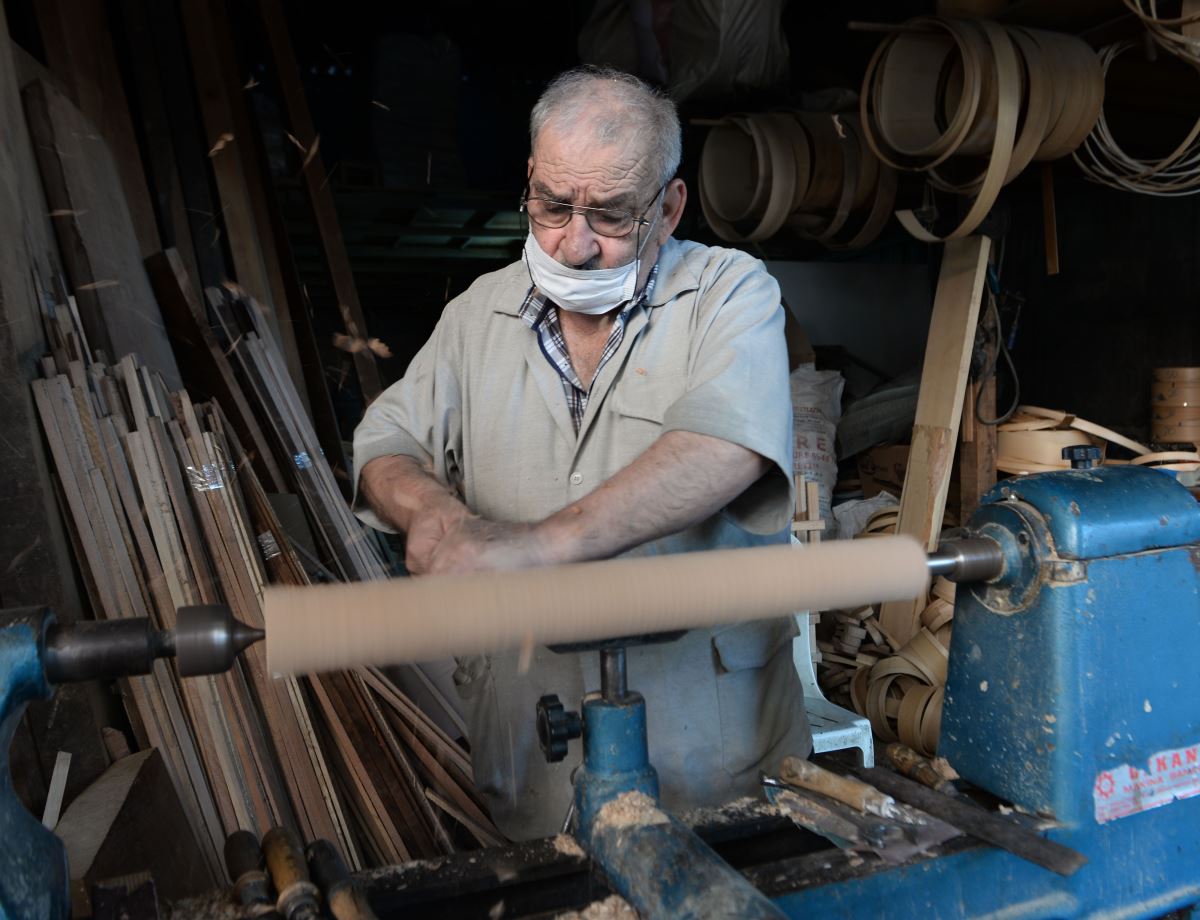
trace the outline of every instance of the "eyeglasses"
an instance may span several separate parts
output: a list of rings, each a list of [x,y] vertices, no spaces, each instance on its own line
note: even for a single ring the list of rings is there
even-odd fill
[[[592,231],[602,236],[617,238],[627,236],[638,225],[648,225],[653,222],[644,217],[665,189],[665,183],[638,216],[629,210],[578,206],[541,197],[528,197],[527,193],[521,196],[520,211],[526,214],[533,223],[548,229],[560,229],[566,226],[575,213],[582,214]]]

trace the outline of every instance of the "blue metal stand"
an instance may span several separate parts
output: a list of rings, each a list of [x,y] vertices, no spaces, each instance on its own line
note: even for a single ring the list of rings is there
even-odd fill
[[[582,724],[584,760],[575,777],[575,835],[603,870],[612,887],[649,920],[678,920],[682,918],[746,918],[780,920],[786,915],[707,846],[687,827],[656,806],[659,790],[657,773],[649,762],[645,702],[642,695],[626,691],[625,648],[602,648],[602,690],[584,698]],[[546,697],[539,706],[539,724],[546,756],[560,759],[566,752],[565,741],[577,735],[575,716],[563,713],[557,699]],[[625,793],[641,793],[622,820],[613,820],[603,809]]]
[[[13,612],[0,627],[0,920],[51,920],[69,915],[67,857],[62,843],[23,807],[13,791],[8,756],[16,728],[28,702],[49,698],[53,690],[44,677],[42,658],[45,633],[54,617],[43,608],[23,608]]]

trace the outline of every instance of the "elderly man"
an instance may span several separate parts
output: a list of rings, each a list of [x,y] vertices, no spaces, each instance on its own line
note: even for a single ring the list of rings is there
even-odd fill
[[[688,194],[676,174],[681,154],[681,128],[672,102],[625,73],[587,68],[566,72],[549,85],[532,112],[527,187],[521,203],[530,225],[522,260],[481,278],[447,306],[434,332],[401,379],[372,404],[355,434],[356,511],[371,526],[406,535],[406,566],[416,576],[535,566],[612,557],[756,545],[784,540],[791,515],[791,425],[784,319],[777,286],[759,262],[742,253],[673,240]],[[647,698],[650,752],[668,808],[713,805],[756,791],[758,769],[772,769],[786,755],[807,756],[811,741],[791,652],[794,625],[788,620],[691,631],[676,642],[629,649],[629,685]],[[538,647],[522,661],[517,653],[460,659],[454,679],[467,714],[475,780],[501,830],[518,840],[557,832],[570,804],[572,762],[546,764],[536,741],[535,703],[545,692],[576,700],[599,685],[597,654],[558,654]]]

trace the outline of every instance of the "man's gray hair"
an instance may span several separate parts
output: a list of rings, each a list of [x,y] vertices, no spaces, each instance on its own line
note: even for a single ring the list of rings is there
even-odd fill
[[[553,120],[557,129],[570,131],[582,127],[591,130],[600,144],[625,144],[649,143],[648,159],[651,172],[663,186],[674,177],[680,163],[682,147],[681,128],[675,104],[669,97],[630,74],[613,68],[582,66],[564,72],[550,83],[533,108],[530,121],[531,149],[536,148],[537,138],[544,127]]]

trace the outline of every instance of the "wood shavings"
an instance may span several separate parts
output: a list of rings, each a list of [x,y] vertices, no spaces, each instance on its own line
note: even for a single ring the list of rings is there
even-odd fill
[[[79,210],[63,208],[51,210],[48,216],[52,218],[71,217],[78,217],[88,213],[88,210],[84,209]]]
[[[385,111],[390,111],[390,107],[378,100],[371,100],[371,104]]]
[[[930,760],[932,766],[938,773],[944,779],[951,782],[959,780],[960,776],[945,757],[935,757]]]
[[[558,834],[552,841],[554,849],[559,853],[566,856],[577,858],[585,858],[586,854],[575,839],[574,837],[566,834]]]
[[[313,141],[307,151],[301,166],[301,171],[307,168],[317,154],[320,142],[320,136],[318,135]]]
[[[248,90],[252,89],[260,85],[259,81],[255,77],[251,76],[249,80],[244,84],[243,89]]]
[[[618,895],[613,894],[602,901],[594,902],[581,911],[572,911],[556,915],[556,920],[638,920],[639,915],[630,904]]]
[[[20,566],[24,561],[41,543],[40,535],[35,538],[34,542],[15,555],[10,562],[6,570],[7,574],[19,570]]]
[[[531,666],[535,642],[532,632],[527,632],[521,646],[517,667],[517,672],[519,676],[523,676],[527,674]]]
[[[229,132],[224,132],[219,136],[217,140],[208,152],[209,158],[213,157],[222,150],[230,143],[234,141],[235,135]]]
[[[364,351],[369,351],[381,358],[392,358],[392,352],[389,347],[378,338],[365,339],[340,333],[335,333],[333,339],[334,347],[352,354]]]
[[[595,830],[611,828],[618,829],[666,824],[670,821],[669,817],[657,807],[656,801],[644,793],[634,791],[624,793],[602,806],[597,815],[595,823]]]
[[[77,291],[97,290],[119,286],[120,282],[116,280],[109,279],[91,282],[81,285],[76,288]]]

